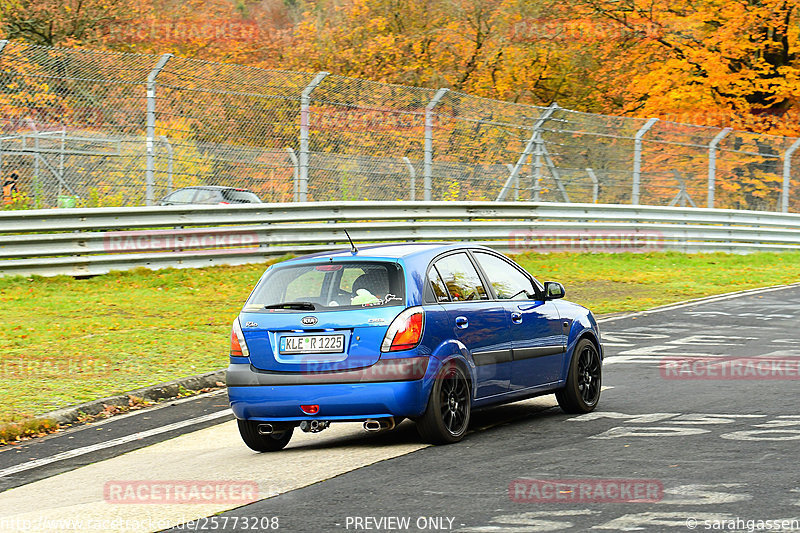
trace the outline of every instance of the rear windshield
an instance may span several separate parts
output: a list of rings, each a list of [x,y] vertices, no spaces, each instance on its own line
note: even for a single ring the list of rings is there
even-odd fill
[[[299,303],[305,303],[307,309],[322,310],[384,306],[400,306],[405,304],[403,271],[397,263],[375,262],[347,262],[333,263],[329,262],[313,264],[278,266],[270,270],[259,283],[245,307],[246,311],[254,311],[286,304],[297,304],[284,306],[286,310],[303,310]]]
[[[231,203],[260,203],[260,200],[257,195],[249,191],[245,191],[226,189],[221,190],[224,200]]]

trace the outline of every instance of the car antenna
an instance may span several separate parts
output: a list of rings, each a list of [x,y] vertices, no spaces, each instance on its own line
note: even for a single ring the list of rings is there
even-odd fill
[[[351,245],[351,253],[354,255],[358,253],[358,250],[352,239],[346,229],[344,229],[344,231]]]

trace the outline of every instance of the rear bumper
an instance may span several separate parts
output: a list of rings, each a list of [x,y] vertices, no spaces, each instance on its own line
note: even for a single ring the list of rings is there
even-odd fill
[[[389,376],[384,376],[377,381],[355,380],[351,372],[343,372],[307,375],[256,372],[249,364],[230,364],[227,373],[228,394],[232,410],[238,419],[266,421],[338,420],[363,420],[388,416],[414,418],[422,415],[426,407],[431,383],[425,379],[398,381],[389,381]],[[302,413],[300,405],[320,405],[319,413],[311,416]]]

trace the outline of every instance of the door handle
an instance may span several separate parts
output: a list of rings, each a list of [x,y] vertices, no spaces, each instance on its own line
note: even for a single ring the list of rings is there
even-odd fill
[[[456,326],[461,329],[466,329],[468,326],[468,322],[467,318],[463,316],[458,316],[460,317],[456,317],[455,322]]]
[[[511,315],[511,319],[512,323],[517,324],[521,324],[522,322],[522,313],[512,312]]]

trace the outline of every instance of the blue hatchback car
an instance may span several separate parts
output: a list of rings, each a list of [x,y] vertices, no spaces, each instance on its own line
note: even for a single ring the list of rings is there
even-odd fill
[[[230,362],[227,372],[228,395],[243,440],[251,449],[262,452],[284,449],[296,428],[315,433],[338,421],[362,421],[367,431],[391,430],[404,417],[415,421],[423,441],[434,443],[457,443],[466,433],[472,409],[553,393],[564,412],[586,413],[596,408],[601,392],[602,347],[597,323],[589,309],[563,300],[564,286],[555,282],[540,283],[512,260],[486,247],[450,244],[423,243],[373,246],[311,255],[270,266],[257,284],[232,328]]]

